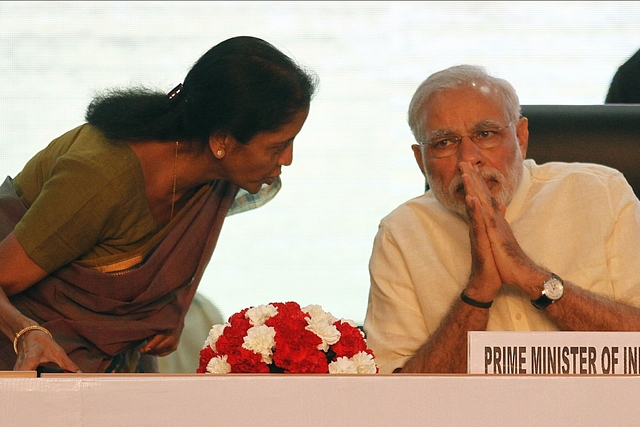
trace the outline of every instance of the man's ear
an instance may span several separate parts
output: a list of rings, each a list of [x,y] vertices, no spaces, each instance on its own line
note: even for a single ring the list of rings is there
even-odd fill
[[[522,116],[516,125],[516,135],[522,154],[522,158],[525,160],[528,146],[529,133],[528,128],[528,119]]]
[[[422,146],[418,144],[413,144],[411,147],[413,151],[415,159],[423,175],[426,177],[425,165],[424,164],[423,153]]]

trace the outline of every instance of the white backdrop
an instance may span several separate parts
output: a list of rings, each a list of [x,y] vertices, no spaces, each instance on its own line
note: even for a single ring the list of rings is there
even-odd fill
[[[266,39],[320,75],[320,88],[307,123],[295,143],[294,164],[283,172],[284,187],[278,197],[264,208],[228,218],[200,290],[228,316],[247,306],[291,299],[302,304],[319,304],[336,316],[363,322],[369,285],[367,264],[379,220],[399,204],[421,193],[424,183],[410,150],[412,138],[406,122],[406,109],[414,90],[430,73],[457,63],[476,63],[511,81],[519,92],[522,104],[602,104],[615,69],[640,47],[640,2],[223,2],[29,2],[0,2],[0,166],[4,175],[15,175],[27,159],[57,136],[82,122],[87,103],[97,90],[136,83],[168,91],[181,81],[192,63],[214,44],[235,35],[252,35]]]

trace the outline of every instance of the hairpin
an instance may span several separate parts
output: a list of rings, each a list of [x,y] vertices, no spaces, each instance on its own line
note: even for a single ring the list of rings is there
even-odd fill
[[[182,83],[179,83],[176,87],[171,90],[167,95],[170,100],[172,100],[178,96],[181,92],[183,88],[183,87]]]

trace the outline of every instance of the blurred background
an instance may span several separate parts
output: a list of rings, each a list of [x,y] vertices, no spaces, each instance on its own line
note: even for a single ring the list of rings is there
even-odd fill
[[[278,301],[298,301],[301,305],[318,304],[335,316],[363,323],[369,287],[368,262],[379,220],[400,204],[422,193],[425,184],[411,152],[412,136],[406,123],[406,109],[415,89],[431,73],[452,65],[468,62],[485,66],[491,73],[509,80],[518,90],[522,104],[602,104],[616,69],[640,48],[640,2],[436,2],[412,2],[215,1],[73,2],[1,1],[0,10],[0,173],[15,176],[29,158],[55,138],[83,121],[86,106],[96,92],[113,87],[141,85],[168,91],[181,81],[189,68],[208,48],[229,37],[247,34],[265,39],[318,74],[321,84],[306,124],[295,143],[294,164],[283,171],[283,188],[277,198],[262,208],[228,218],[199,291],[219,308],[224,318],[248,306]]]

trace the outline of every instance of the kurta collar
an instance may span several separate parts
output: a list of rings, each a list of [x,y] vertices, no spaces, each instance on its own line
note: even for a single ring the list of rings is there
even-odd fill
[[[522,180],[512,199],[512,200],[506,210],[505,218],[510,224],[514,221],[521,215],[527,195],[528,194],[532,184],[532,178],[531,169],[536,163],[531,159],[526,159],[524,163]]]

